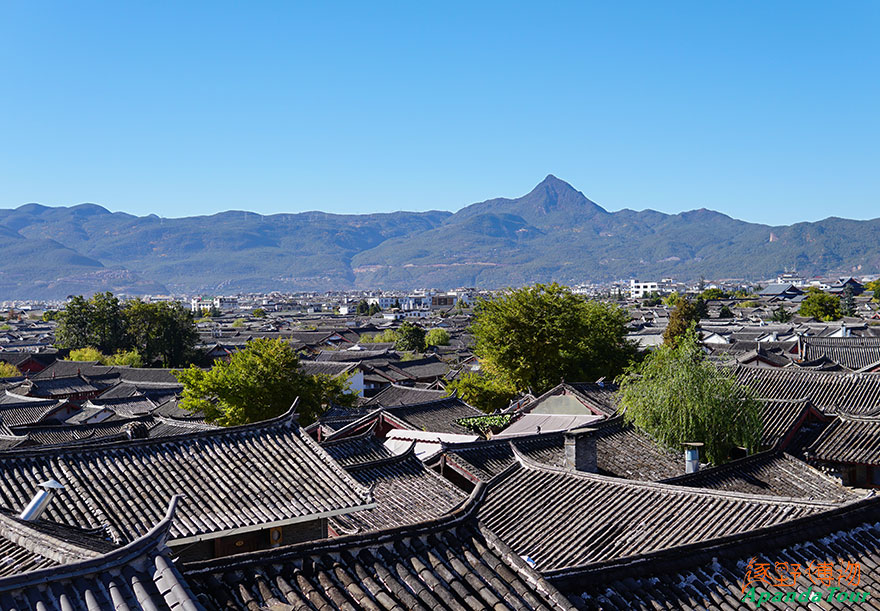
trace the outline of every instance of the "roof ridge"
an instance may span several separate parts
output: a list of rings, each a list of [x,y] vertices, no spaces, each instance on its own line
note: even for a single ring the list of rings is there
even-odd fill
[[[536,462],[521,453],[513,446],[514,456],[525,469],[559,474],[582,479],[586,479],[632,489],[640,490],[649,489],[663,491],[673,494],[720,497],[751,502],[808,506],[819,508],[836,507],[840,504],[826,501],[817,501],[792,497],[785,497],[765,495],[757,495],[730,491],[682,486],[660,482],[655,482],[617,478],[588,472],[578,471]]]

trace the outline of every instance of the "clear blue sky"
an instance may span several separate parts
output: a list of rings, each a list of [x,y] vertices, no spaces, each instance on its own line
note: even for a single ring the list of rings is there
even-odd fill
[[[569,182],[606,209],[651,208],[671,213],[706,206],[742,219],[776,224],[836,216],[873,219],[880,211],[880,2],[537,2],[529,4],[505,2],[32,2],[0,3],[0,208],[33,202],[56,206],[90,202],[133,213],[178,216],[241,208],[266,213],[319,209],[332,212],[455,209],[490,197],[522,195],[550,172]]]

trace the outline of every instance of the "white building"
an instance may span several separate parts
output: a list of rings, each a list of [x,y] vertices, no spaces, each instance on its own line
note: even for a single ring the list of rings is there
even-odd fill
[[[659,284],[655,281],[646,281],[630,280],[630,294],[632,299],[642,299],[648,294],[656,292],[659,292]]]

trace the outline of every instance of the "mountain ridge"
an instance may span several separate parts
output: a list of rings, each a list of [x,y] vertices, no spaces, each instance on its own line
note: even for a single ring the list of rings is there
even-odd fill
[[[340,214],[313,211],[264,215],[239,209],[191,217],[166,218],[111,211],[95,203],[55,208],[31,202],[14,209],[0,209],[0,247],[7,256],[0,260],[0,294],[4,299],[57,298],[75,292],[110,290],[132,294],[171,292],[177,293],[473,286],[489,288],[552,280],[570,284],[633,277],[672,276],[686,281],[698,277],[760,279],[793,267],[806,274],[867,273],[880,268],[880,219],[860,221],[832,217],[819,221],[777,226],[750,223],[704,207],[672,215],[652,210],[607,211],[571,185],[551,174],[520,198],[495,198],[465,206],[456,212],[443,211]]]

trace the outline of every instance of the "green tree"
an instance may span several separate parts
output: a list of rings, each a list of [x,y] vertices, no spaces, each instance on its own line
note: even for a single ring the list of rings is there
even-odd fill
[[[663,305],[669,308],[674,308],[682,297],[678,293],[673,291],[662,298]]]
[[[660,443],[675,452],[680,452],[684,442],[700,442],[704,444],[706,459],[715,464],[725,463],[734,447],[744,447],[750,452],[758,451],[762,432],[761,406],[747,387],[738,384],[729,372],[714,365],[706,359],[695,330],[690,328],[674,346],[664,345],[648,355],[640,365],[632,367],[620,380],[619,396],[626,420],[645,431]]]
[[[128,302],[124,310],[132,346],[148,365],[160,358],[164,367],[179,367],[185,365],[192,359],[195,345],[198,340],[198,335],[194,322],[192,312],[185,308],[179,303],[147,303],[138,299]]]
[[[673,345],[677,342],[678,338],[682,336],[693,326],[699,323],[700,317],[694,304],[685,298],[680,298],[669,317],[669,321],[663,335],[665,345]]]
[[[102,363],[106,365],[119,366],[125,366],[137,368],[143,367],[143,360],[139,354],[134,350],[129,350],[125,351],[121,350],[111,355],[104,357]]]
[[[771,316],[771,320],[775,322],[779,322],[783,323],[791,321],[794,316],[794,314],[786,309],[784,305],[781,305],[774,309]]]
[[[718,317],[720,319],[729,319],[734,317],[733,313],[728,305],[723,305],[720,309]]]
[[[591,381],[603,377],[613,377],[624,369],[636,352],[635,344],[626,340],[629,316],[625,310],[611,304],[588,300],[572,293],[567,287],[555,283],[547,285],[543,284],[509,290],[491,299],[482,299],[477,303],[472,330],[475,340],[475,351],[487,376],[497,378],[499,384],[520,391],[543,392],[556,385],[564,378],[573,381]]]
[[[709,288],[705,290],[699,295],[706,301],[713,300],[723,299],[728,297],[728,293],[718,288]]]
[[[109,292],[95,294],[89,301],[91,316],[89,332],[92,345],[105,353],[113,353],[125,347],[127,343],[125,322],[118,298]]]
[[[302,374],[299,370],[299,360],[293,348],[285,341],[278,339],[259,338],[250,342],[244,349],[233,354],[228,362],[218,361],[209,371],[193,367],[173,372],[184,386],[180,404],[185,409],[204,412],[208,422],[229,426],[256,422],[275,417],[287,411],[295,399],[299,397],[298,412],[301,425],[311,424],[324,410],[324,406],[330,401],[342,405],[352,405],[356,396],[345,392],[350,384],[346,378],[322,375],[314,376]]]
[[[374,304],[371,304],[368,311],[368,316],[372,316],[381,311],[381,308],[376,303],[372,303]]]
[[[241,318],[237,318],[239,319],[235,319],[231,324],[231,327],[236,328],[241,328],[245,326],[245,319]]]
[[[365,299],[361,299],[358,303],[356,307],[356,311],[357,315],[365,315],[369,314],[369,304]]]
[[[812,317],[824,321],[830,321],[840,319],[843,315],[840,309],[840,299],[824,292],[820,289],[816,287],[811,287],[808,291],[806,298],[802,301],[799,310],[799,315],[807,317]]]
[[[652,292],[646,294],[643,299],[642,304],[646,307],[654,307],[660,305],[662,302],[662,298],[658,292]]]
[[[845,316],[855,316],[856,312],[856,305],[853,291],[850,285],[845,285],[843,293],[841,297],[841,306],[840,304],[841,313]]]
[[[41,317],[44,322],[48,322],[57,320],[59,312],[55,310],[46,310]]]
[[[709,317],[708,306],[702,296],[698,296],[694,302],[695,314],[697,316],[697,320]]]
[[[442,328],[436,328],[428,331],[425,336],[425,342],[427,346],[447,346],[450,342],[450,338],[448,332]]]
[[[497,378],[492,378],[476,372],[469,372],[460,375],[447,385],[447,393],[450,397],[454,393],[464,401],[486,413],[491,413],[508,407],[517,394],[516,388],[502,382]]]
[[[4,361],[0,361],[0,378],[6,378],[19,377],[23,374],[13,365],[9,363]]]
[[[85,348],[91,344],[91,329],[92,311],[88,300],[81,296],[74,296],[69,299],[64,310],[58,317],[59,324],[56,330],[56,340],[59,347],[72,349]]]
[[[266,313],[264,309],[262,308],[257,308],[253,310],[252,315],[255,318],[264,318],[266,317]]]
[[[872,296],[872,302],[880,302],[880,280],[873,280],[865,283],[864,287],[866,291],[871,291],[873,295]]]
[[[68,360],[73,361],[103,362],[105,355],[94,347],[89,346],[84,348],[76,349],[70,351]]]
[[[408,321],[406,321],[401,324],[396,333],[395,347],[397,350],[419,352],[423,352],[426,347],[426,333],[424,329]]]

